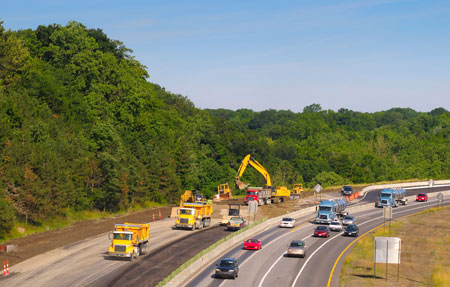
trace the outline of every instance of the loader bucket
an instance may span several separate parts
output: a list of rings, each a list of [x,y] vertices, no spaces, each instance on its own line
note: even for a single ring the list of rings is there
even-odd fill
[[[246,188],[249,184],[245,182],[238,180],[236,180],[236,184],[240,190],[242,190]]]

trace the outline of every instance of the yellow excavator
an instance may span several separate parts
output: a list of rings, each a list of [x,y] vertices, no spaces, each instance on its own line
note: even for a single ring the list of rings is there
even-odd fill
[[[179,207],[173,207],[171,211],[171,216],[169,217],[173,218],[178,216],[179,209],[183,207],[185,203],[209,203],[211,202],[207,202],[206,198],[201,194],[196,192],[195,190],[187,190],[180,196],[180,200]]]
[[[190,190],[186,190],[184,194],[180,196],[180,203],[179,208],[183,207],[184,203],[188,203],[205,202],[206,200],[206,199],[202,194],[198,193],[194,190],[195,191]]]
[[[265,188],[271,188],[272,186],[270,176],[266,169],[249,154],[247,155],[246,155],[242,161],[237,173],[235,179],[236,184],[240,190],[242,190],[246,188],[249,184],[244,182],[240,180],[242,176],[248,165],[249,164],[254,168],[264,177],[266,181]]]

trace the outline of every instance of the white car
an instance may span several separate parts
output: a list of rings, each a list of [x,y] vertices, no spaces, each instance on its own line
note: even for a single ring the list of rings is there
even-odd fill
[[[286,217],[282,219],[279,226],[282,227],[287,227],[291,228],[295,227],[295,222],[294,218],[290,217]]]
[[[329,226],[330,231],[338,231],[338,232],[342,231],[343,227],[343,226],[340,221],[332,221]]]

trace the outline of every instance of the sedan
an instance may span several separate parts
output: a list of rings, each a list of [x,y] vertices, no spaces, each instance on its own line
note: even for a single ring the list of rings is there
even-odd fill
[[[343,227],[342,223],[339,221],[332,221],[329,226],[330,231],[338,231],[338,232],[342,231]]]
[[[290,217],[286,217],[282,219],[279,226],[282,227],[287,227],[291,228],[295,227],[295,222],[294,218]]]
[[[359,232],[359,229],[357,225],[355,224],[349,224],[345,229],[344,231],[344,235],[347,236],[352,236],[357,237]]]
[[[262,242],[256,239],[249,239],[245,241],[244,242],[244,249],[249,250],[260,250],[262,247]]]
[[[303,258],[304,258],[306,254],[305,250],[306,246],[304,242],[305,241],[297,240],[293,240],[288,246],[287,252],[286,256],[288,257],[295,256],[299,256]]]
[[[222,258],[218,264],[216,264],[215,275],[214,273],[215,278],[229,278],[234,279],[238,277],[238,269],[239,271],[237,259],[233,258]]]
[[[344,216],[342,223],[344,225],[355,224],[356,222],[356,220],[354,216],[350,215],[345,215],[347,216]]]
[[[416,197],[416,201],[423,202],[427,202],[428,200],[428,195],[425,193],[419,193]]]
[[[326,226],[320,225],[319,227],[318,225],[314,231],[314,236],[321,237],[329,237],[329,230],[328,226]]]

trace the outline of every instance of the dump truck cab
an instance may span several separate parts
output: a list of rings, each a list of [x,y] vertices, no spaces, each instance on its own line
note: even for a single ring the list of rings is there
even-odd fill
[[[124,224],[115,224],[114,230],[110,236],[111,241],[112,239],[111,245],[108,250],[108,255],[112,257],[123,257],[132,260],[142,254],[145,253],[149,237],[149,224],[134,224],[126,223]]]
[[[180,229],[189,229],[193,230],[197,229],[201,229],[204,227],[209,227],[211,224],[212,204],[205,202],[197,202],[195,203],[185,203],[182,208],[180,208],[178,217],[175,224],[175,228]]]

